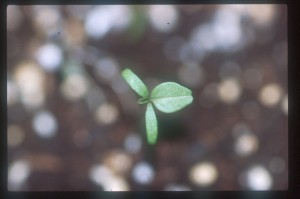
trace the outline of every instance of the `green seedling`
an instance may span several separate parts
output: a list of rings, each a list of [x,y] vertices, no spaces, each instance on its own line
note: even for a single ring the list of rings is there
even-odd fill
[[[192,95],[192,91],[187,88],[180,85],[174,82],[165,82],[158,85],[154,88],[150,94],[146,86],[138,76],[133,73],[130,69],[124,69],[122,72],[122,76],[132,89],[141,97],[138,101],[139,104],[147,104],[145,116],[147,139],[149,144],[155,144],[157,140],[158,130],[158,125],[156,115],[154,110],[153,105],[159,110],[165,113],[172,113],[177,111],[183,108],[192,103],[193,99]]]

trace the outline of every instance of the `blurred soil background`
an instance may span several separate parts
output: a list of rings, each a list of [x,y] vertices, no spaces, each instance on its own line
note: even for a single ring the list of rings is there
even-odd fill
[[[283,5],[163,5],[37,6],[19,6],[11,5],[7,7],[7,107],[8,191],[121,191],[154,190],[178,191],[183,190],[286,190],[288,183],[288,104],[287,77],[287,7]],[[179,112],[168,114],[157,111],[159,135],[157,145],[151,146],[147,144],[144,117],[145,107],[137,104],[138,98],[121,77],[119,72],[128,67],[134,71],[151,89],[162,82],[171,81],[177,82],[191,89],[194,97],[193,103]]]

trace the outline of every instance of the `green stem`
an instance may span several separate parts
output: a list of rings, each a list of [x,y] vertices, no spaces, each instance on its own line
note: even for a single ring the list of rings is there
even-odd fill
[[[138,100],[138,104],[144,104],[149,102],[150,100],[147,98],[141,98]]]

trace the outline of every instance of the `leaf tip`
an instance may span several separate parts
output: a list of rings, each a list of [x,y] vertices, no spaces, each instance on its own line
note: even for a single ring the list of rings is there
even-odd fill
[[[129,72],[130,72],[132,71],[128,68],[125,68],[121,73],[124,78],[126,77]]]

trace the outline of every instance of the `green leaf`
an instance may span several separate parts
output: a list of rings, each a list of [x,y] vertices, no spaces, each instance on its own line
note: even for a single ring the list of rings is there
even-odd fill
[[[157,120],[153,107],[151,103],[148,103],[147,106],[145,117],[146,126],[147,138],[149,144],[154,144],[156,143],[158,131]]]
[[[122,75],[125,80],[135,92],[139,95],[144,98],[148,98],[148,94],[149,95],[147,87],[145,85],[138,76],[134,74],[131,70],[127,68],[122,71]]]
[[[192,91],[185,87],[173,82],[166,82],[161,84],[160,84],[154,88],[151,94],[151,100],[154,104],[156,108],[163,112],[167,113],[171,113],[179,110],[192,103],[193,99],[192,95]]]

